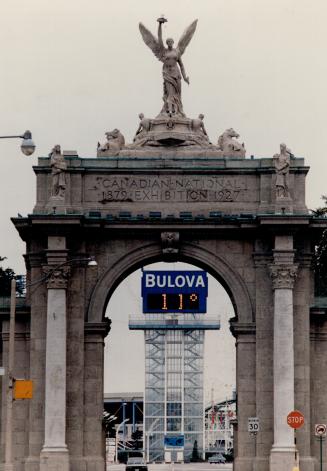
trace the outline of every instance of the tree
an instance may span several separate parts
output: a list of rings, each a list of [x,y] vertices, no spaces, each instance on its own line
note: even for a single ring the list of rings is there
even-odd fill
[[[11,292],[11,280],[16,277],[15,272],[10,268],[4,268],[0,266],[0,296],[5,297],[10,296]],[[7,258],[5,257],[1,257],[0,255],[0,262],[2,262]]]
[[[315,296],[327,296],[327,230],[324,231],[318,243],[315,247],[314,259],[315,287]],[[312,210],[312,214],[317,217],[327,218],[327,196],[322,196],[322,200],[325,202],[325,206]]]
[[[141,449],[143,446],[143,440],[142,442],[143,436],[143,432],[137,428],[132,434],[131,437],[134,442],[133,446],[135,450]]]
[[[198,444],[196,439],[194,442],[192,453],[191,461],[193,462],[197,462],[199,461]]]
[[[317,217],[327,217],[327,196],[324,196],[324,195],[320,198],[325,202],[325,206],[316,208],[315,210],[311,210],[312,214]]]

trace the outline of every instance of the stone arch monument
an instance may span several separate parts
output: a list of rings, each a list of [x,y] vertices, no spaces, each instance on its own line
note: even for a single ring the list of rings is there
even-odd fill
[[[304,414],[306,424],[296,433],[301,471],[315,471],[317,464],[318,449],[313,434],[314,423],[327,423],[327,376],[324,371],[327,349],[325,312],[314,295],[314,281],[311,263],[314,244],[326,226],[325,221],[310,216],[305,203],[305,178],[308,171],[303,158],[295,157],[284,144],[273,158],[245,158],[245,148],[232,128],[222,133],[217,145],[211,143],[204,128],[203,115],[193,119],[185,117],[181,100],[181,77],[188,80],[180,58],[195,30],[195,22],[186,30],[175,50],[169,41],[166,49],[162,42],[160,17],[158,40],[144,26],[140,27],[143,38],[164,64],[164,106],[156,118],[150,119],[140,115],[140,124],[133,143],[128,145],[118,129],[107,133],[107,143],[98,145],[98,158],[80,158],[76,153],[63,151],[56,145],[49,157],[40,157],[34,169],[37,177],[37,199],[33,212],[26,217],[12,219],[20,236],[26,243],[27,292],[25,301],[17,307],[15,376],[33,379],[34,384],[33,400],[14,404],[14,439],[15,469],[19,471],[104,471],[104,455],[102,428],[103,392],[103,347],[110,325],[104,317],[105,308],[114,289],[133,270],[154,261],[185,261],[207,269],[225,286],[234,305],[235,317],[229,322],[236,341],[237,378],[237,423],[235,427],[235,471],[289,471],[294,465],[294,432],[286,424],[286,415],[295,408]],[[8,360],[8,310],[3,307],[1,319],[1,359],[5,366]],[[2,384],[2,398],[0,468],[4,466],[5,418],[5,380]],[[260,431],[255,440],[247,432],[248,418],[255,416],[260,419]],[[86,267],[89,256],[95,257],[98,267]]]

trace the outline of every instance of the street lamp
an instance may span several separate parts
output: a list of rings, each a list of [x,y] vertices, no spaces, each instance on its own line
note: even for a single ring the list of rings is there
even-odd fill
[[[151,424],[148,430],[147,429],[146,433],[144,429],[143,442],[144,444],[144,439],[146,436],[146,446],[147,444],[146,451],[146,460],[149,464],[150,460],[150,437],[154,436],[153,435],[152,432],[155,425],[158,423],[159,419],[160,418],[156,418]],[[142,447],[145,448],[145,446]]]
[[[15,380],[13,372],[14,368],[15,346],[15,322],[16,300],[16,280],[14,277],[11,281],[10,315],[9,334],[8,367],[8,379],[6,395],[6,418],[5,441],[5,458],[4,471],[14,471],[12,442],[13,434],[13,411],[14,389],[14,384]],[[51,276],[54,271],[63,266],[68,264],[72,264],[75,262],[88,262],[87,266],[92,267],[97,266],[97,262],[93,256],[88,257],[77,259],[70,259],[55,266],[53,268],[47,275],[27,285],[29,287],[47,280]]]
[[[23,153],[27,156],[29,156],[33,154],[35,150],[35,145],[33,140],[32,139],[32,135],[31,131],[27,130],[26,130],[23,135],[0,136],[0,140],[1,139],[20,138],[23,139],[21,146],[21,149]]]
[[[115,461],[117,464],[118,460],[118,437],[119,431],[125,424],[125,423],[129,421],[129,418],[128,418],[124,420],[118,425],[118,426],[116,430],[116,434],[115,451]]]

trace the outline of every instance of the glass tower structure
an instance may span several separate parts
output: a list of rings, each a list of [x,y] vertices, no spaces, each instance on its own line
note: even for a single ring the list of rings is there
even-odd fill
[[[145,349],[145,382],[144,405],[144,453],[148,462],[179,461],[188,461],[196,455],[202,458],[205,449],[204,438],[205,429],[204,424],[203,372],[204,348],[204,334],[207,329],[220,329],[219,319],[208,319],[204,314],[186,314],[178,315],[149,314],[139,319],[129,319],[129,329],[144,329]]]

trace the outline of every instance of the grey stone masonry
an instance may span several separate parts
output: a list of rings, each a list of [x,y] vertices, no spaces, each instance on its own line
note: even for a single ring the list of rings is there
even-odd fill
[[[272,158],[221,158],[201,152],[169,148],[151,153],[148,148],[132,155],[82,159],[70,153],[62,152],[65,163],[65,186],[59,204],[55,205],[50,158],[40,158],[35,170],[37,177],[37,200],[33,212],[26,217],[12,219],[20,236],[26,243],[26,266],[28,283],[25,312],[19,316],[19,335],[24,332],[24,341],[16,342],[17,356],[21,361],[20,367],[34,381],[34,398],[15,410],[17,438],[14,447],[16,470],[21,471],[104,471],[105,467],[102,421],[103,399],[104,338],[109,332],[109,323],[105,316],[107,306],[114,289],[133,271],[147,264],[160,261],[179,261],[191,263],[210,272],[226,288],[234,307],[234,316],[229,322],[236,341],[237,422],[235,426],[235,471],[281,471],[284,457],[292,465],[294,448],[292,432],[287,428],[285,415],[292,406],[305,415],[305,426],[296,434],[301,471],[315,471],[319,451],[311,432],[314,423],[327,421],[326,371],[327,333],[327,309],[314,310],[314,278],[311,262],[314,246],[327,225],[327,220],[314,217],[308,212],[305,202],[305,178],[308,171],[303,159],[291,157],[287,181],[287,195],[276,195],[276,168]],[[0,357],[6,366],[8,310],[0,310],[1,340]],[[259,417],[260,431],[255,440],[247,431],[248,417]],[[1,407],[0,446],[4,448],[5,395],[2,386]],[[95,256],[97,266],[87,267],[87,258]],[[0,454],[0,470],[3,471],[3,454]],[[291,371],[287,377],[284,365]],[[284,391],[289,400],[283,401]]]
[[[35,214],[87,213],[99,210],[104,215],[118,215],[121,211],[129,212],[135,216],[140,213],[147,217],[150,212],[160,211],[163,216],[173,215],[178,216],[180,212],[193,211],[196,204],[197,214],[207,215],[214,210],[226,213],[268,213],[272,212],[302,214],[306,213],[304,181],[309,168],[304,166],[304,160],[300,158],[292,159],[289,178],[290,182],[290,197],[293,203],[290,210],[289,197],[283,207],[283,199],[279,198],[276,207],[276,174],[273,159],[269,158],[240,160],[229,158],[184,157],[180,150],[176,155],[163,157],[151,157],[151,153],[145,158],[121,157],[110,157],[98,159],[83,159],[76,157],[64,157],[67,164],[65,202],[58,205],[51,203],[52,179],[49,158],[39,158],[39,164],[35,169],[37,176],[37,201],[34,210]]]

